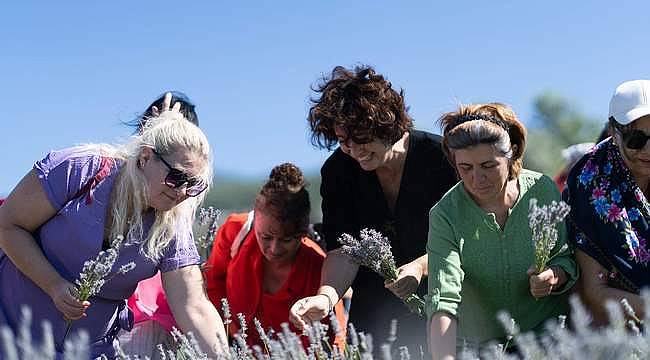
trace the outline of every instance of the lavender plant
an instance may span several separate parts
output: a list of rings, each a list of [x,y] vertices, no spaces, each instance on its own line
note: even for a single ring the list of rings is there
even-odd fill
[[[226,335],[228,338],[229,326],[232,321],[232,318],[230,310],[229,304],[226,298],[222,298],[221,301],[223,317],[223,321],[225,329]]]
[[[216,233],[218,229],[218,221],[222,215],[222,211],[211,206],[207,208],[201,208],[197,217],[193,224],[193,232],[195,243],[203,261],[208,259]]]
[[[532,231],[532,240],[535,251],[535,267],[536,273],[541,273],[544,269],[549,261],[552,249],[555,247],[558,236],[557,224],[563,221],[570,211],[569,205],[562,201],[558,202],[554,201],[547,205],[537,206],[537,199],[531,198],[529,204],[529,225]]]
[[[11,360],[22,360],[41,359],[45,360],[64,359],[88,359],[90,354],[89,339],[87,333],[83,330],[66,340],[64,346],[64,352],[62,357],[57,357],[53,338],[52,327],[50,323],[45,320],[41,322],[42,330],[43,335],[39,343],[35,342],[30,331],[32,320],[32,313],[30,307],[24,306],[21,309],[21,317],[17,333],[15,335],[11,329],[4,325],[0,326],[0,359]]]
[[[505,311],[499,314],[498,319],[503,325],[517,349],[517,353],[509,353],[505,344],[493,343],[478,349],[464,349],[458,357],[465,360],[486,359],[490,360],[539,359],[581,360],[602,359],[650,359],[650,334],[631,328],[627,319],[634,310],[621,303],[611,302],[607,307],[611,325],[601,328],[591,328],[589,313],[575,296],[570,299],[572,309],[571,330],[565,326],[566,317],[549,320],[546,325],[546,331],[539,335],[529,332],[521,332],[514,320]],[[267,332],[268,350],[264,351],[258,346],[249,347],[239,333],[231,346],[222,346],[225,350],[216,359],[234,360],[373,360],[372,338],[369,334],[357,333],[353,325],[349,323],[348,340],[343,349],[325,347],[327,332],[322,328],[311,330],[310,339],[311,346],[307,349],[303,347],[301,336],[290,331],[286,323],[278,333]],[[31,313],[25,311],[16,337],[6,326],[0,326],[0,358],[12,360],[42,359],[46,360],[63,359],[89,359],[89,338],[83,331],[66,341],[63,354],[54,354],[52,338],[46,334],[40,344],[36,344],[29,333]],[[183,334],[175,330],[173,335],[176,341],[173,347],[158,346],[161,359],[206,359],[205,353],[200,349],[191,333]],[[385,360],[410,358],[408,350],[402,346],[393,351],[394,334],[391,333],[387,343],[379,345],[380,357]],[[116,358],[125,360],[147,358],[132,354],[126,354],[118,349]],[[645,305],[650,304],[650,291],[644,289],[640,294]],[[646,314],[642,321],[647,322],[650,315]],[[51,332],[51,328],[44,328],[44,331]]]
[[[398,273],[394,258],[388,238],[383,236],[381,233],[373,229],[364,229],[360,231],[359,240],[348,234],[343,234],[337,240],[342,244],[341,251],[352,258],[358,264],[369,268],[380,275],[386,280],[393,281],[397,279]],[[423,316],[425,302],[416,294],[410,294],[403,300],[411,312]]]
[[[110,247],[104,251],[100,251],[96,258],[85,262],[79,277],[75,282],[77,290],[77,299],[80,301],[86,301],[91,297],[99,293],[104,284],[112,279],[114,276],[127,273],[135,268],[135,263],[131,262],[121,266],[117,271],[111,274],[111,272],[118,257],[122,244],[124,240],[123,236],[117,236],[113,241]],[[72,320],[66,318],[66,331],[63,339],[65,340],[71,328]]]

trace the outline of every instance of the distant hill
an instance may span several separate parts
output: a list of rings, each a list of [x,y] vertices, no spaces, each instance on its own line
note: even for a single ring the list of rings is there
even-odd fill
[[[222,177],[216,176],[213,183],[213,187],[206,198],[205,206],[213,206],[223,211],[225,215],[234,212],[241,212],[248,211],[252,208],[255,197],[266,180],[266,176],[254,177],[242,177],[226,176]],[[309,185],[308,188],[312,207],[311,222],[320,222],[322,217],[320,208],[321,200],[319,191],[320,185],[320,175],[316,172],[304,174]]]

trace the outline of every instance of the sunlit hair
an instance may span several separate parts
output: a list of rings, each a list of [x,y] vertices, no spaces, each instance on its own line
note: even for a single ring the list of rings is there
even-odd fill
[[[510,160],[509,171],[509,180],[515,179],[521,172],[526,140],[526,129],[509,106],[498,103],[489,103],[487,104],[477,104],[461,105],[457,111],[443,114],[438,121],[443,129],[443,149],[451,163],[455,168],[455,162],[452,150],[463,149],[481,144],[487,144],[491,145]]]
[[[262,212],[275,218],[283,227],[285,234],[306,233],[309,225],[310,205],[309,193],[305,188],[306,185],[304,177],[300,169],[296,166],[290,163],[284,163],[273,168],[269,176],[268,180],[263,186],[256,198],[254,207],[256,212]]]
[[[140,239],[144,237],[142,215],[148,208],[149,191],[144,173],[138,166],[139,157],[145,148],[155,149],[161,156],[169,155],[177,151],[186,150],[202,159],[205,165],[196,176],[210,186],[212,179],[211,152],[207,138],[199,128],[180,115],[171,112],[167,112],[158,117],[150,118],[140,134],[134,135],[128,144],[115,146],[101,145],[102,153],[122,161],[122,166],[111,194],[111,208],[112,222],[109,234],[109,240],[121,234],[127,239],[133,238]],[[189,197],[169,211],[155,211],[155,220],[141,246],[146,256],[156,261],[160,259],[164,251],[174,236],[191,236],[192,224],[195,212],[209,189],[196,197]]]
[[[332,150],[339,142],[335,132],[335,127],[339,127],[346,133],[348,138],[358,144],[368,143],[376,139],[387,145],[391,145],[398,141],[413,125],[404,102],[404,90],[397,91],[392,88],[391,83],[369,66],[359,66],[351,70],[338,66],[333,69],[330,78],[325,77],[313,90],[321,96],[311,99],[312,105],[310,109],[308,118],[311,132],[312,144],[317,147]]]

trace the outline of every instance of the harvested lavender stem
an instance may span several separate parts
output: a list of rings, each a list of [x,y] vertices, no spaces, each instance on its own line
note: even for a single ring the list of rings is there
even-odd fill
[[[337,240],[342,244],[341,251],[352,258],[355,263],[369,268],[380,275],[386,280],[393,281],[398,278],[398,272],[392,252],[389,240],[379,232],[373,229],[364,229],[360,231],[359,240],[348,234],[342,234]],[[403,300],[411,312],[423,316],[425,303],[417,294],[410,294]]]
[[[569,212],[570,208],[564,201],[559,202],[553,201],[550,204],[539,207],[537,199],[531,198],[529,204],[529,225],[532,231],[532,240],[535,251],[535,267],[536,273],[541,273],[546,266],[551,256],[551,250],[555,247],[558,236],[557,224],[562,222]]]
[[[96,258],[85,262],[79,277],[75,282],[77,290],[77,299],[82,302],[99,293],[106,282],[110,281],[114,276],[127,273],[135,268],[135,263],[131,262],[123,265],[115,272],[110,274],[118,257],[120,249],[124,240],[123,236],[117,236],[108,249],[104,251],[100,251]],[[72,320],[66,319],[66,331],[64,337],[64,341],[69,333],[72,324]]]

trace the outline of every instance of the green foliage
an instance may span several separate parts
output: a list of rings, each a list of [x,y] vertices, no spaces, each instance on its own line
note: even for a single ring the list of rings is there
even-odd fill
[[[553,92],[546,92],[537,96],[533,102],[534,109],[533,122],[527,124],[528,134],[528,141],[525,159],[525,167],[550,175],[556,174],[564,165],[564,161],[561,155],[561,151],[570,145],[585,142],[595,142],[605,122],[588,116],[579,110],[565,98]]]
[[[204,206],[212,206],[222,210],[224,214],[222,221],[229,213],[236,212],[246,212],[251,210],[256,196],[260,190],[267,178],[261,176],[249,178],[215,178],[213,187],[207,196]],[[310,174],[305,173],[305,178],[308,184],[307,190],[309,191],[312,208],[311,215],[312,222],[320,222],[321,218],[320,180],[320,176],[317,171]]]

